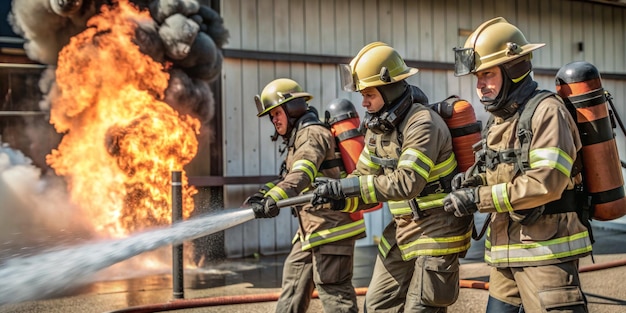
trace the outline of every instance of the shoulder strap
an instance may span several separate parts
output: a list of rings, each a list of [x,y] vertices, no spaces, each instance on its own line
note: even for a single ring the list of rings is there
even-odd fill
[[[518,162],[517,168],[523,173],[530,168],[529,154],[530,152],[530,146],[533,134],[532,135],[531,120],[533,115],[540,102],[549,97],[556,94],[547,90],[540,90],[532,96],[522,109],[517,127],[517,135],[520,142],[520,156],[517,158]]]

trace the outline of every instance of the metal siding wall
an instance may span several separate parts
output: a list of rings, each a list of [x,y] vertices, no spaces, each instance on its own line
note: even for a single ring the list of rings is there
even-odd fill
[[[293,53],[353,56],[367,43],[378,40],[392,44],[406,60],[453,63],[452,47],[463,46],[466,38],[459,35],[459,29],[472,30],[485,20],[501,15],[519,27],[530,42],[544,42],[548,45],[534,53],[533,65],[537,68],[557,69],[570,61],[586,60],[597,66],[601,73],[626,73],[626,9],[575,1],[558,0],[478,1],[454,0],[283,0],[263,1],[230,0],[221,2],[222,15],[232,37],[225,48]],[[323,114],[327,103],[338,96],[352,100],[363,116],[360,94],[341,91],[338,85],[338,75],[335,65],[225,59],[223,68],[224,176],[277,174],[283,157],[277,151],[279,146],[268,139],[274,131],[268,119],[256,117],[253,99],[269,81],[279,77],[292,77],[316,97],[310,102]],[[226,254],[230,257],[246,256],[256,252],[267,254],[286,251],[299,223],[285,210],[275,219],[257,220],[226,230]],[[486,121],[488,116],[477,99],[473,76],[455,77],[451,71],[423,69],[408,81],[421,87],[433,103],[453,94],[459,95],[472,103],[479,119]],[[373,244],[390,218],[389,213],[384,209],[365,215],[369,235],[358,244]],[[225,186],[226,207],[237,207],[258,186]],[[626,81],[605,80],[604,84],[613,94],[621,116],[625,115]],[[537,75],[541,88],[555,90],[553,77]],[[623,135],[618,132],[618,143],[624,160],[626,153]],[[578,51],[578,42],[584,42],[584,51]]]

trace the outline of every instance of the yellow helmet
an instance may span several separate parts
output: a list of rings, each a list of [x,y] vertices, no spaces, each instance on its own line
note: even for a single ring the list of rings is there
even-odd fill
[[[294,99],[300,98],[304,98],[304,110],[306,110],[306,103],[314,97],[310,93],[304,92],[301,86],[296,81],[285,78],[279,78],[267,84],[260,95],[254,97],[258,113],[257,116],[260,117],[268,114],[273,109]]]
[[[359,91],[369,87],[375,87],[389,84],[401,81],[417,73],[419,69],[408,67],[405,62],[396,50],[390,46],[382,42],[374,42],[365,46],[349,64],[343,64],[339,65],[341,82],[343,90],[348,91]]]
[[[501,16],[482,23],[467,39],[463,48],[454,48],[455,54],[455,76],[461,76],[480,71],[495,66],[509,62],[531,53],[532,51],[545,46],[545,43],[532,44],[527,41],[523,33],[515,26],[511,24]]]

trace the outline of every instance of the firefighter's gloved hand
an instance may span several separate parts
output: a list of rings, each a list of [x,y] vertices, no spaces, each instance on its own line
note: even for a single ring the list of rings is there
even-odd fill
[[[465,188],[476,187],[486,185],[485,177],[483,175],[479,174],[475,174],[462,181],[461,186],[461,188]]]
[[[266,197],[260,202],[254,202],[250,204],[254,213],[255,218],[271,218],[275,217],[279,214],[280,210],[275,200],[270,197]]]
[[[263,202],[264,198],[264,194],[261,193],[261,192],[257,192],[245,199],[242,205],[242,207],[247,207],[252,205],[252,203],[258,203]]]
[[[314,194],[310,204],[312,204],[316,206],[320,206],[325,209],[330,209],[336,211],[341,211],[345,208],[346,202],[345,198],[339,199],[340,200],[336,200],[329,198],[321,197]]]
[[[471,215],[478,210],[477,206],[478,200],[476,193],[478,188],[464,188],[453,191],[446,196],[443,201],[444,205],[444,210],[447,212],[452,212],[457,217],[461,217]]]
[[[453,178],[451,182],[451,186],[453,191],[463,188],[476,187],[481,186],[486,184],[485,180],[483,175],[479,174],[472,175],[466,178],[466,173],[457,173]]]
[[[465,177],[465,173],[457,173],[453,178],[451,182],[451,187],[453,191],[459,189],[460,189]]]
[[[359,181],[359,177],[353,177],[341,179],[335,179],[324,177],[320,177],[315,179],[314,184],[315,188],[314,193],[314,197],[327,198],[335,200],[339,200],[360,195]]]

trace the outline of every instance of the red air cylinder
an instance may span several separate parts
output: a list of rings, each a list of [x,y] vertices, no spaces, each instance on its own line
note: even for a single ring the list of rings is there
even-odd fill
[[[626,214],[626,200],[620,161],[604,89],[602,88],[601,77],[596,67],[587,62],[579,61],[564,65],[556,74],[556,89],[568,108],[573,114],[578,127],[582,143],[583,179],[585,186],[591,197],[592,212],[595,219],[603,221],[619,218]]]
[[[364,146],[364,135],[359,131],[360,121],[358,114],[352,102],[347,99],[336,99],[329,103],[329,107],[325,114],[326,122],[330,125],[332,134],[337,140],[343,163],[347,174],[352,173],[356,168],[357,163]],[[353,220],[362,219],[363,213],[375,210],[381,208],[382,204],[371,209],[354,212],[351,216]]]
[[[432,109],[438,112],[444,119],[452,135],[453,150],[457,160],[460,172],[464,172],[473,165],[475,160],[472,146],[481,140],[481,135],[482,123],[476,119],[475,112],[471,104],[465,100],[461,99],[457,96],[451,96],[441,102],[431,105]]]

